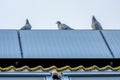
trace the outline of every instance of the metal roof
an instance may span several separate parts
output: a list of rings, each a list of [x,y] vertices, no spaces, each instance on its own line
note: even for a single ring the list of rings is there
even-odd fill
[[[86,77],[96,77],[105,76],[103,77],[108,76],[119,76],[120,78],[120,72],[111,71],[113,72],[107,71],[100,71],[102,72],[98,71],[100,72],[96,72],[92,71],[94,72],[63,72],[62,75],[65,76],[72,76],[73,78],[73,76]]]
[[[16,80],[24,80],[22,79],[27,80],[54,80],[52,78],[52,74],[48,72],[40,72],[42,73],[38,72],[40,73],[36,72],[30,72],[32,73],[24,72],[13,72],[15,73],[9,72],[0,72],[0,79],[5,80],[11,80],[9,79]]]
[[[53,74],[54,74],[59,77],[61,76],[61,78],[64,76],[76,76],[80,77],[84,76],[82,77],[89,76],[104,76],[102,75],[107,76],[116,76],[120,75],[120,66],[116,67],[109,66],[101,67],[95,66],[85,67],[81,65],[81,66],[74,67],[66,66],[60,67],[52,66],[48,67],[38,66],[34,67],[24,66],[17,68],[14,66],[10,66],[3,68],[0,67],[0,78],[3,77],[6,79],[6,77],[13,77],[12,79],[14,79],[14,77],[27,77],[30,79],[29,77],[31,77],[31,79],[33,79],[32,77],[35,77],[33,78],[37,77],[40,79],[45,77],[46,75],[46,79],[50,80],[51,79]],[[61,75],[62,73],[62,77]]]
[[[34,77],[32,76],[37,77],[49,76],[53,75],[49,72],[30,72],[32,73],[26,72],[13,72],[15,73],[9,72],[0,72],[0,77]]]
[[[119,40],[120,42],[120,35],[119,37],[120,31],[120,30],[101,30],[102,34],[101,34],[99,30],[59,30],[29,30],[31,31],[25,30],[20,31],[14,30],[0,30],[0,58],[80,58],[78,59],[85,58],[120,58],[120,48],[119,50],[120,45]],[[110,54],[112,53],[113,55]],[[20,32],[20,36],[19,34]]]
[[[61,75],[63,75],[61,80],[89,80],[87,79],[92,80],[97,80],[95,79],[100,80],[106,80],[106,79],[110,80],[117,79],[118,80],[120,77],[120,72],[66,72]]]
[[[19,44],[18,35],[16,30],[0,30],[0,58],[21,58],[21,54]]]
[[[120,76],[115,77],[117,76],[114,77],[113,75],[112,77],[108,76],[109,77],[105,76],[107,77],[70,77],[67,79],[62,79],[65,80],[119,80],[120,78]]]
[[[20,35],[22,47],[23,55],[24,58],[112,58],[112,57],[109,50],[108,49],[99,31],[95,30],[69,30],[71,31],[63,30],[32,30],[28,31],[26,30],[22,30],[24,31],[20,31]]]
[[[109,45],[112,52],[115,57],[116,58],[120,58],[120,30],[103,30],[102,32],[106,39]]]

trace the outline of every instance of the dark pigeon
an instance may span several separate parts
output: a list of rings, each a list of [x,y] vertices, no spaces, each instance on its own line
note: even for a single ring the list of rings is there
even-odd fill
[[[103,29],[100,23],[96,20],[95,16],[93,16],[92,19],[92,26],[91,26],[93,30],[103,30]]]
[[[68,26],[69,25],[63,24],[59,21],[57,21],[56,24],[58,24],[58,29],[61,30],[74,30]]]
[[[31,30],[32,27],[27,18],[26,20],[26,24],[20,29],[23,30]]]

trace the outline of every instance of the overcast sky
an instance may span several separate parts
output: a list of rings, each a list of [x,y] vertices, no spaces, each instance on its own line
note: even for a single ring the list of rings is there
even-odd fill
[[[66,24],[75,29],[91,29],[91,21],[92,15],[95,15],[98,21],[100,22],[104,29],[120,29],[120,0],[0,0],[0,29],[18,29],[25,25],[25,19],[28,18],[31,24],[33,29],[57,29],[57,25],[54,23],[58,20]]]

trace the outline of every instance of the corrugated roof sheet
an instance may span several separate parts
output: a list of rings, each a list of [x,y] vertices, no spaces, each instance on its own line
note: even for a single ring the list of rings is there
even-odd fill
[[[120,30],[103,30],[102,32],[104,35],[110,47],[112,52],[114,53],[112,54],[116,57],[114,58],[120,58]]]
[[[20,34],[21,39],[23,54],[24,58],[112,58],[112,57],[104,41],[99,32],[100,31],[84,30],[71,30],[67,31],[63,30],[33,30],[27,31],[23,30],[19,32],[21,33]]]
[[[17,31],[13,30],[0,30],[0,58],[21,58],[21,52],[20,51],[18,38]]]
[[[67,66],[61,67],[59,68],[55,66],[51,66],[46,68],[41,66],[37,66],[32,68],[28,66],[24,66],[22,67],[16,68],[13,66],[6,67],[4,68],[0,67],[0,71],[3,72],[49,72],[54,73],[58,76],[60,76],[62,72],[87,72],[85,71],[89,72],[87,71],[91,72],[95,71],[94,72],[96,71],[98,72],[101,71],[99,72],[104,71],[106,72],[107,71],[111,72],[116,71],[120,71],[120,66],[116,67],[112,67],[108,65],[108,66],[103,67],[99,67],[95,65],[94,66],[86,67],[85,67],[81,65],[80,66],[74,67]]]

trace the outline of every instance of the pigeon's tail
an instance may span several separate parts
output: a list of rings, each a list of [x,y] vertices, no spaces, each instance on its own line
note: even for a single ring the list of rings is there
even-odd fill
[[[69,27],[65,30],[75,30],[73,28]]]

